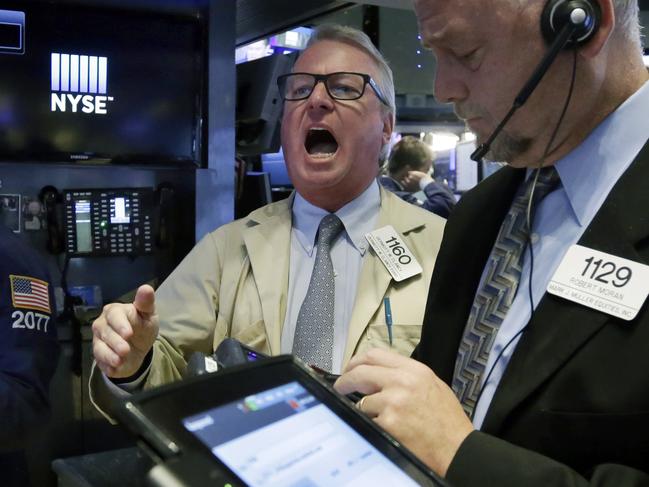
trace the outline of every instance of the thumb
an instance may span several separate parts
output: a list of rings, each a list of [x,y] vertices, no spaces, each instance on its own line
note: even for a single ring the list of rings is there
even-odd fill
[[[155,314],[155,294],[153,288],[149,285],[142,285],[137,290],[133,303],[134,307],[138,313],[143,319],[147,319],[151,317],[151,315]]]

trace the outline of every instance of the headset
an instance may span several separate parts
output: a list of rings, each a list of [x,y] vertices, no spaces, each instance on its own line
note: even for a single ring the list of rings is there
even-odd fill
[[[549,48],[545,55],[521,90],[515,98],[512,106],[507,114],[485,142],[478,147],[470,156],[473,161],[480,162],[489,150],[492,143],[518,108],[522,106],[533,92],[560,52],[565,48],[574,48],[586,44],[595,34],[600,24],[601,16],[601,10],[597,0],[548,0],[541,15],[541,30]]]
[[[541,30],[546,41],[549,45],[548,51],[516,98],[510,110],[485,143],[481,144],[471,155],[471,159],[479,163],[489,150],[491,144],[517,109],[525,103],[562,49],[569,48],[574,51],[572,77],[568,93],[560,116],[535,173],[532,192],[529,198],[527,210],[528,244],[530,255],[530,270],[528,282],[528,291],[530,306],[530,319],[501,349],[482,381],[470,419],[473,420],[477,406],[494,369],[503,354],[526,329],[534,314],[534,305],[532,289],[532,278],[534,270],[534,255],[530,237],[532,225],[531,204],[542,161],[549,152],[568,107],[573,91],[576,73],[576,49],[585,44],[594,36],[600,24],[601,10],[597,0],[548,0],[541,15]]]
[[[569,37],[563,47],[583,46],[593,37],[596,32],[601,20],[601,10],[599,4],[596,0],[549,0],[546,4],[541,16],[541,30],[546,41],[550,46],[558,38],[562,28],[569,23],[574,25],[574,29]]]

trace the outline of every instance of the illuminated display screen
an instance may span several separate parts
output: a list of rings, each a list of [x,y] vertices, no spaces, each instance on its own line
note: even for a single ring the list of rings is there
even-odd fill
[[[121,197],[118,197],[111,199],[111,211],[110,224],[126,224],[130,223],[130,202],[127,198]]]
[[[245,483],[253,487],[268,487],[299,486],[318,487],[364,485],[380,485],[417,486],[416,482],[401,470],[377,449],[297,382],[291,382],[183,419],[183,426],[198,438]]]
[[[90,200],[77,200],[75,203],[75,209],[76,241],[77,242],[76,251],[80,253],[92,252],[91,214],[91,204]]]

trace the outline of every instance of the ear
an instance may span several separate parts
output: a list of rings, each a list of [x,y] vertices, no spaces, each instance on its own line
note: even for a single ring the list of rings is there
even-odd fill
[[[382,129],[383,143],[385,144],[389,144],[392,134],[394,126],[394,115],[391,113],[385,113],[383,117],[383,131]]]
[[[585,45],[579,48],[579,55],[588,58],[592,58],[599,54],[606,44],[611,36],[616,25],[616,21],[614,11],[613,0],[590,0],[599,4],[601,11],[600,25],[599,25],[595,34]]]

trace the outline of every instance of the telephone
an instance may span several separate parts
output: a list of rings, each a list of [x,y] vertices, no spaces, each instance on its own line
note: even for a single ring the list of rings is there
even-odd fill
[[[248,362],[261,360],[269,356],[257,351],[233,338],[225,338],[218,346],[213,354],[209,356],[200,352],[194,352],[189,356],[185,373],[185,377],[191,377],[217,371],[231,366],[238,365]]]
[[[174,188],[168,183],[163,183],[155,190],[151,188],[120,188],[66,189],[61,192],[52,186],[45,186],[38,195],[45,206],[48,236],[47,249],[54,254],[65,252],[71,257],[93,257],[97,256],[144,255],[153,253],[155,248],[164,248],[171,245],[176,219],[176,210]]]
[[[179,216],[179,212],[174,187],[169,183],[161,183],[157,188],[154,196],[157,203],[155,206],[155,243],[158,248],[162,249],[173,248],[175,240],[173,236],[176,232],[178,226]]]
[[[194,352],[189,356],[185,373],[185,377],[191,377],[216,372],[225,368],[246,363],[265,359],[270,357],[250,347],[233,338],[227,337],[218,346],[212,355],[207,355],[201,352]],[[314,365],[310,365],[311,369],[324,380],[332,386],[340,376],[324,370]],[[352,392],[346,396],[355,404],[365,395],[359,392]]]
[[[66,250],[70,256],[98,256],[139,255],[148,254],[153,251],[153,222],[152,217],[154,202],[152,188],[103,189],[64,190],[63,195],[65,214]]]

